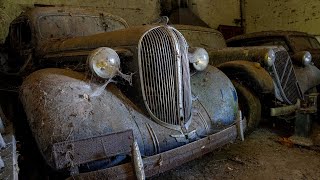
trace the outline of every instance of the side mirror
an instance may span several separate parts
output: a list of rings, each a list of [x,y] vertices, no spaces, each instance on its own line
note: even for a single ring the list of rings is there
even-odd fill
[[[292,59],[295,64],[301,65],[305,66],[311,64],[312,58],[312,56],[310,52],[306,51],[302,51],[298,52],[294,54]]]

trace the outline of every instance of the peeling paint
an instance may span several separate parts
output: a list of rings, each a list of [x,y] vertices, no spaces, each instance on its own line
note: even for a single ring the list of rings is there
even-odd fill
[[[320,12],[318,7],[320,6],[320,1],[316,0],[303,1],[299,0],[284,0],[286,1],[278,0],[271,1],[269,0],[261,0],[257,1],[253,0],[247,0],[245,7],[246,31],[247,33],[254,32],[270,30],[291,30],[307,32],[313,34],[319,34],[320,30]]]

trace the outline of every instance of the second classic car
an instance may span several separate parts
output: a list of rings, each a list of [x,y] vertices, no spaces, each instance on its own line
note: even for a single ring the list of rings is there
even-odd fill
[[[308,53],[300,55],[300,62],[302,58],[306,61],[306,65],[296,65],[295,60],[293,64],[287,50],[280,46],[243,47],[227,47],[224,39],[221,33],[213,29],[201,27],[185,25],[174,25],[185,37],[191,46],[202,47],[207,50],[210,58],[210,64],[216,66],[225,73],[233,82],[237,90],[239,97],[239,104],[247,118],[248,126],[251,130],[258,125],[261,115],[261,110],[265,115],[280,116],[290,114],[299,109],[301,100],[309,100],[308,93],[315,87],[320,84],[320,70],[310,63],[310,57]],[[312,94],[312,98],[315,98]]]

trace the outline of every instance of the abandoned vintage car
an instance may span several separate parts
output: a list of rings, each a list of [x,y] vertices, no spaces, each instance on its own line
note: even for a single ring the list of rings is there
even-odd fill
[[[247,47],[235,48],[226,47],[226,43],[221,33],[213,29],[201,27],[184,25],[174,25],[185,37],[191,46],[202,47],[207,50],[210,58],[210,64],[216,66],[226,74],[233,82],[237,90],[239,98],[239,103],[243,110],[243,113],[247,116],[248,128],[253,128],[259,123],[262,107],[268,115],[275,116],[280,116],[292,113],[298,109],[300,101],[304,99],[309,101],[309,95],[310,95],[310,101],[315,101],[316,97],[315,94],[310,94],[307,91],[315,87],[320,84],[320,70],[311,64],[307,64],[304,66],[296,66],[295,63],[292,63],[289,55],[285,48],[277,46]],[[304,57],[304,61],[310,61],[307,51],[307,56],[301,55],[301,59]],[[315,109],[316,105],[313,105],[311,109]],[[304,97],[306,94],[308,97]]]
[[[258,32],[241,35],[231,38],[227,40],[227,45],[231,47],[257,46],[283,46],[287,51],[291,57],[294,64],[300,65],[306,65],[310,64],[311,60],[315,65],[316,67],[320,68],[320,44],[314,36],[303,32],[293,31],[264,31],[262,32]]]
[[[220,70],[207,64],[208,60],[207,52],[200,48],[193,48],[193,52],[188,50],[188,45],[181,33],[173,27],[165,25],[148,25],[128,28],[125,21],[119,17],[103,12],[63,7],[38,7],[23,13],[11,23],[9,35],[7,41],[8,58],[3,61],[1,71],[8,76],[24,76],[20,91],[20,97],[27,120],[38,147],[45,160],[53,169],[68,171],[75,178],[125,178],[134,176],[141,178],[162,172],[198,157],[243,135],[245,124],[238,109],[238,98],[232,82]],[[133,163],[127,162],[130,155]]]

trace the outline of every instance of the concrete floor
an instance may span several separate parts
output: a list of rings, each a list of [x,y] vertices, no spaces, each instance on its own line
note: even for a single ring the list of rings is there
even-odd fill
[[[162,180],[175,179],[260,179],[320,179],[320,151],[318,151],[318,146],[308,147],[303,147],[294,145],[286,138],[274,132],[273,128],[260,128],[253,132],[251,135],[247,136],[244,142],[237,141],[202,157],[177,168],[154,177],[152,179]],[[317,134],[319,137],[320,133]]]

